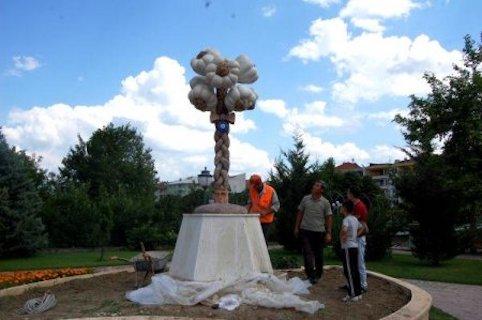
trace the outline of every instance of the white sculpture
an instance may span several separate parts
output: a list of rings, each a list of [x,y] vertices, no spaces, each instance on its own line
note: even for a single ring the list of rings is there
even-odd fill
[[[234,111],[240,112],[254,109],[256,101],[258,96],[253,89],[239,84],[249,84],[254,82],[259,78],[255,66],[246,55],[240,55],[234,60],[223,58],[218,51],[208,48],[200,52],[196,57],[191,60],[191,66],[197,74],[190,82],[191,90],[188,96],[190,101],[198,110],[211,112],[211,122],[216,125],[215,142],[214,199],[216,203],[228,203],[228,195],[229,149],[229,125],[234,124],[235,118]]]

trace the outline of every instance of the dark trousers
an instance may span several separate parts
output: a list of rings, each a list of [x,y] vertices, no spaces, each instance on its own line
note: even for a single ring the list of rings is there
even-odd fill
[[[269,229],[271,225],[271,223],[261,223],[262,231],[267,245],[268,241],[268,235]]]
[[[304,259],[304,263],[306,275],[310,278],[321,278],[323,271],[323,267],[324,263],[323,258],[323,253],[325,234],[324,232],[318,232],[300,229],[299,234],[302,247],[302,251]]]
[[[358,265],[358,248],[350,248],[346,249],[343,249],[343,267],[345,276],[347,280],[348,289],[348,293],[352,298],[361,294],[361,286],[359,270]]]

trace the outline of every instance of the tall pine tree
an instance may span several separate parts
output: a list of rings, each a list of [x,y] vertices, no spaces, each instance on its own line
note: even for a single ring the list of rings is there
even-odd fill
[[[298,242],[293,233],[296,219],[297,208],[301,199],[310,191],[311,186],[315,179],[313,172],[314,165],[309,163],[309,155],[306,153],[304,144],[301,135],[294,135],[294,147],[287,151],[282,151],[281,156],[274,164],[274,171],[271,171],[269,179],[270,184],[274,187],[281,201],[281,207],[276,216],[276,226],[278,240],[286,249],[295,250],[298,246]]]
[[[35,162],[24,154],[9,146],[0,130],[0,256],[24,256],[33,254],[38,249],[42,247],[46,244],[46,236],[44,230],[44,226],[39,216],[42,204],[32,172],[36,172]]]

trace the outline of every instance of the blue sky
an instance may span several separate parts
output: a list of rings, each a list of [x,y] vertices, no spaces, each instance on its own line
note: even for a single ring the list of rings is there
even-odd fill
[[[280,149],[290,147],[293,131],[302,133],[310,153],[319,161],[333,156],[338,163],[353,159],[361,163],[392,161],[403,156],[396,147],[404,145],[399,128],[390,121],[394,114],[406,111],[409,94],[423,95],[428,91],[420,77],[426,69],[442,76],[449,74],[452,64],[460,61],[464,34],[470,34],[478,40],[482,3],[475,1],[359,0],[213,1],[35,1],[0,1],[0,123],[9,142],[43,157],[42,166],[55,171],[64,155],[75,142],[77,134],[87,138],[93,130],[109,122],[134,124],[144,136],[146,143],[153,151],[160,179],[172,179],[197,173],[204,166],[212,167],[212,128],[206,114],[195,110],[187,101],[188,81],[194,74],[190,66],[190,59],[205,47],[213,47],[232,60],[242,53],[250,57],[258,69],[259,80],[252,85],[260,97],[256,109],[239,115],[232,133],[232,173],[267,172]]]

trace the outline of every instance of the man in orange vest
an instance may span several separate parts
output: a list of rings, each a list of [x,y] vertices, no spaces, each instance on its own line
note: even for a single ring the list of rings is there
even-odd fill
[[[260,214],[260,220],[264,236],[266,241],[269,228],[274,220],[274,213],[278,211],[280,207],[279,199],[276,192],[273,187],[263,182],[260,176],[255,174],[250,177],[248,185],[249,198],[248,201],[247,209],[249,213],[255,213]]]

